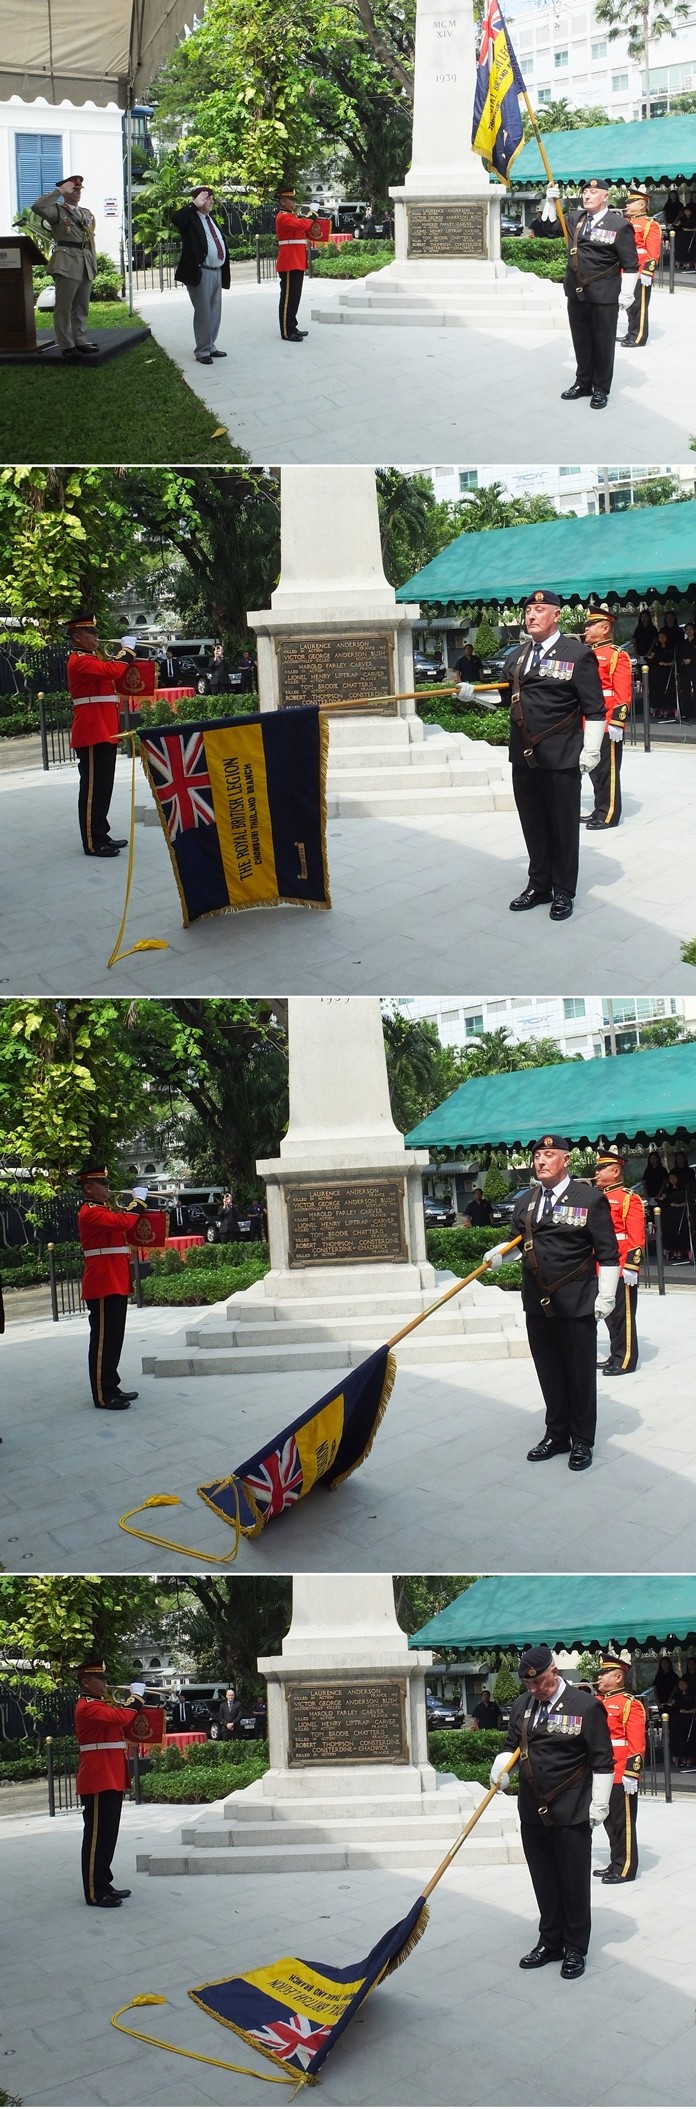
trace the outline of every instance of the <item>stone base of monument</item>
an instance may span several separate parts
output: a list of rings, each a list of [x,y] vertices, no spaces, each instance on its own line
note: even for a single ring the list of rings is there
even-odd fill
[[[211,1810],[197,1823],[183,1826],[179,1847],[136,1855],[137,1871],[153,1876],[212,1875],[228,1876],[380,1869],[432,1872],[482,1798],[484,1788],[440,1775],[435,1790],[414,1789],[406,1777],[400,1790],[395,1792],[394,1768],[384,1769],[382,1792],[374,1779],[356,1792],[356,1770],[351,1768],[344,1773],[303,1775],[304,1795],[287,1794],[288,1776],[282,1793],[270,1774]],[[485,1813],[462,1850],[468,1865],[483,1867],[523,1861],[515,1802],[500,1795]]]
[[[143,1372],[160,1378],[314,1370],[334,1371],[355,1366],[431,1302],[454,1277],[438,1274],[433,1287],[393,1286],[394,1269],[387,1270],[391,1279],[380,1286],[378,1267],[312,1271],[312,1279],[268,1274],[263,1281],[213,1307],[205,1322],[184,1330],[156,1355],[143,1357]],[[474,1283],[398,1345],[398,1365],[414,1367],[444,1363],[463,1364],[527,1356],[528,1344],[518,1297]]]
[[[512,809],[513,803],[508,765],[502,754],[485,744],[410,717],[372,719],[348,716],[331,720],[327,793],[329,817],[352,818],[477,812]]]
[[[561,286],[505,265],[464,265],[433,260],[395,262],[363,279],[353,280],[326,301],[318,299],[311,309],[312,320],[321,323],[440,328],[455,327],[481,331],[503,329],[542,334],[567,331],[567,308]]]

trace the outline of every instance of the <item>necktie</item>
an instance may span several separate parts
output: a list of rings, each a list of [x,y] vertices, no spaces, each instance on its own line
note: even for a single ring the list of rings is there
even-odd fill
[[[206,214],[206,223],[211,237],[214,243],[218,255],[221,260],[224,258],[224,249],[216,228],[210,216]]]
[[[533,675],[538,672],[540,663],[540,645],[534,644],[527,671]]]
[[[548,1707],[546,1703],[542,1702],[537,1702],[537,1712],[535,1726],[538,1727],[545,1726],[548,1718]]]
[[[553,1215],[554,1203],[553,1194],[550,1189],[545,1192],[543,1205],[540,1217],[540,1221],[547,1222],[551,1220]]]

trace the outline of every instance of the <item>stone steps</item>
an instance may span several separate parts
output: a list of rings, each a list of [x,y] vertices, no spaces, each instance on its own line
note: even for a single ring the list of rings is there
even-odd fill
[[[384,1839],[370,1843],[348,1842],[286,1844],[276,1846],[248,1846],[197,1852],[182,1850],[174,1853],[136,1854],[136,1871],[153,1876],[211,1875],[227,1876],[370,1869],[415,1870],[432,1872],[433,1861],[441,1845],[453,1842],[456,1830],[428,1840],[424,1826],[422,1839],[389,1843]],[[523,1860],[521,1844],[496,1840],[477,1840],[474,1833],[466,1848],[468,1865],[490,1866]]]
[[[500,283],[448,290],[441,285],[429,292],[415,292],[411,283],[400,287],[394,281],[389,288],[371,288],[369,280],[340,295],[333,305],[312,307],[312,320],[320,324],[428,327],[459,327],[483,331],[507,326],[512,331],[568,332],[564,302],[558,305],[548,298],[545,285],[540,297],[519,288],[519,281],[512,287]]]
[[[319,1337],[341,1339],[345,1332],[345,1315],[342,1311],[303,1319],[259,1313],[257,1320],[236,1324],[236,1315],[222,1328],[199,1326],[185,1329],[186,1346],[201,1346],[209,1350],[227,1349],[239,1346],[249,1347],[270,1342],[280,1345],[295,1342],[299,1345]],[[466,1333],[472,1335],[514,1332],[518,1330],[512,1319],[509,1326],[480,1310],[459,1315],[466,1316]],[[385,1338],[385,1318],[376,1313],[372,1318],[361,1317],[357,1328],[360,1338],[378,1343]],[[446,1308],[428,1320],[428,1331],[431,1339],[453,1332],[453,1313]],[[390,1326],[408,1322],[407,1313],[394,1313]]]
[[[356,1843],[356,1819],[344,1819],[334,1813],[332,1817],[309,1816],[302,1820],[257,1820],[219,1826],[185,1827],[181,1834],[183,1844],[206,1853],[270,1846]],[[451,1843],[467,1819],[446,1812],[441,1816],[358,1818],[362,1845],[410,1843],[419,1847],[421,1840],[428,1846]],[[498,1826],[494,1836],[485,1837],[482,1823],[480,1842],[488,1845],[499,1842]],[[414,1839],[414,1827],[418,1834]]]
[[[202,1344],[187,1353],[173,1353],[142,1357],[143,1373],[165,1378],[274,1373],[287,1374],[297,1371],[325,1369],[335,1371],[356,1366],[374,1351],[376,1336],[351,1332],[350,1340],[337,1337],[323,1342],[318,1338],[299,1344],[295,1332],[290,1343],[275,1345],[277,1335],[269,1327],[267,1344],[208,1351]],[[524,1334],[495,1332],[470,1336],[460,1330],[438,1337],[436,1352],[426,1332],[415,1332],[398,1345],[399,1365],[418,1365],[434,1362],[468,1362],[525,1357],[528,1351]]]
[[[375,1822],[383,1826],[391,1821],[419,1824],[426,1818],[446,1818],[454,1834],[468,1819],[485,1790],[471,1783],[459,1782],[449,1776],[440,1775],[444,1783],[438,1788],[405,1793],[399,1789],[397,1780],[383,1795],[374,1791],[364,1794],[346,1789],[338,1797],[318,1789],[306,1803],[307,1815],[302,1814],[303,1803],[277,1792],[267,1797],[263,1792],[267,1776],[247,1789],[239,1790],[223,1802],[222,1815],[217,1810],[212,1820],[216,1829],[228,1822],[235,1826],[264,1822],[302,1824],[306,1821],[321,1823],[342,1820]],[[487,1831],[517,1833],[516,1803],[499,1797],[482,1815],[478,1827],[483,1835]],[[192,1843],[207,1826],[203,1815],[199,1822],[183,1828],[181,1835],[185,1842]]]
[[[471,815],[499,810],[513,810],[513,796],[501,786],[477,790],[453,787],[434,790],[422,787],[415,783],[410,790],[384,790],[380,787],[361,793],[339,792],[329,793],[327,807],[329,818],[380,817],[436,814],[444,816],[456,813]]]

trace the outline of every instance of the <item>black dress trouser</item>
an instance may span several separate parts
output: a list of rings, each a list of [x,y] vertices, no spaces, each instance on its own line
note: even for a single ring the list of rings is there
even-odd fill
[[[605,304],[591,303],[586,297],[581,302],[574,293],[568,299],[568,318],[577,364],[577,384],[588,392],[600,391],[608,395],[611,389],[614,365],[619,301],[617,285],[617,301]]]
[[[89,1315],[90,1340],[89,1345],[89,1374],[94,1405],[101,1408],[120,1388],[118,1365],[124,1339],[128,1305],[128,1298],[123,1295],[109,1295],[99,1299],[89,1298],[85,1299]]]
[[[641,346],[647,343],[649,331],[648,312],[652,288],[651,284],[643,285],[638,277],[633,298],[626,312],[626,337],[631,344]]]
[[[581,774],[579,767],[556,771],[540,766],[532,769],[525,763],[514,763],[512,770],[513,792],[529,857],[529,883],[540,893],[563,891],[574,897],[576,891],[579,865]]]
[[[543,1943],[553,1950],[575,1949],[586,1955],[589,1946],[591,1926],[590,1894],[591,1890],[591,1827],[589,1822],[565,1827],[521,1822],[522,1843],[540,1913],[539,1935]]]
[[[611,1790],[609,1813],[604,1825],[609,1842],[611,1871],[625,1881],[634,1880],[637,1874],[638,1856],[636,1829],[638,1794],[626,1795],[622,1782],[614,1783]]]
[[[286,339],[291,338],[297,327],[297,318],[303,287],[305,273],[301,269],[279,273],[280,296],[279,301],[279,317],[281,338]]]
[[[594,792],[594,817],[600,820],[607,827],[615,827],[619,825],[622,810],[621,791],[621,771],[623,740],[612,741],[605,730],[600,751],[600,758],[596,768],[589,773]]]
[[[107,1789],[98,1793],[82,1795],[84,1828],[81,1860],[83,1885],[86,1903],[94,1905],[112,1886],[112,1871],[111,1864],[117,1841],[123,1801],[123,1792]]]
[[[79,779],[78,814],[81,838],[85,854],[90,855],[109,841],[108,813],[114,785],[117,745],[115,741],[98,743],[77,749]]]
[[[618,1286],[614,1307],[606,1322],[609,1331],[611,1359],[627,1371],[635,1371],[638,1361],[638,1345],[636,1325],[637,1301],[637,1286],[629,1286],[621,1275]]]
[[[593,1445],[596,1431],[596,1374],[597,1330],[594,1316],[567,1318],[528,1311],[525,1315],[530,1348],[546,1408],[546,1433],[556,1441],[583,1440]]]

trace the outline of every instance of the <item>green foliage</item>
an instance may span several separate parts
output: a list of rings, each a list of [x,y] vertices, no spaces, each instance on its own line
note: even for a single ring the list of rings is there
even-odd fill
[[[393,246],[385,241],[372,244],[357,242],[351,245],[345,244],[334,250],[324,251],[314,256],[312,266],[312,278],[322,278],[355,280],[385,268],[394,256]]]
[[[455,1227],[427,1230],[426,1241],[428,1257],[437,1268],[450,1270],[462,1279],[479,1265],[484,1254],[494,1242],[501,1241],[507,1234],[507,1228],[493,1229],[489,1227],[466,1229]],[[484,1285],[506,1290],[518,1290],[521,1285],[521,1261],[511,1259],[495,1269],[487,1269],[480,1278]]]
[[[505,1199],[509,1191],[509,1176],[496,1163],[492,1163],[485,1176],[483,1190],[485,1198],[493,1203]]]
[[[9,1783],[42,1778],[46,1776],[46,1764],[38,1756],[22,1758],[0,1758],[0,1782],[4,1781]]]
[[[209,723],[224,718],[257,715],[259,708],[258,696],[254,694],[231,694],[224,696],[197,696],[180,698],[174,707],[163,697],[141,708],[140,714],[142,731],[146,732],[150,727],[164,724],[199,723]]]
[[[395,1008],[385,1012],[383,1023],[391,1106],[395,1123],[400,1132],[405,1133],[455,1089],[460,1079],[458,1062],[451,1050],[442,1047],[435,1024],[424,1019],[411,1019]]]
[[[523,237],[503,237],[501,241],[501,254],[506,263],[544,279],[559,283],[563,280],[567,266],[567,254],[565,246],[555,242],[532,239],[528,241]],[[547,258],[540,253],[544,250],[551,252]]]
[[[120,275],[116,274],[111,263],[111,269],[98,272],[92,284],[91,301],[98,303],[119,301],[122,294],[122,288]]]
[[[586,128],[607,124],[614,121],[603,106],[573,106],[564,98],[560,98],[539,106],[535,113],[536,127],[543,134]],[[534,136],[534,128],[526,111],[523,116],[524,133],[526,141]]]
[[[56,1188],[70,1181],[92,1150],[112,1159],[123,1134],[133,1126],[142,1100],[142,1082],[128,1052],[128,1026],[124,1026],[123,1005],[108,1002],[56,1001],[38,998],[34,1001],[7,1001],[0,1017],[0,1151],[7,1161],[50,1170]]]
[[[478,1576],[449,1574],[429,1575],[410,1574],[405,1576],[394,1576],[394,1593],[397,1619],[402,1629],[409,1634],[417,1632],[433,1617],[472,1585]]]
[[[141,1786],[142,1800],[146,1803],[209,1803],[249,1785],[268,1768],[265,1762],[256,1770],[252,1763],[238,1764],[229,1761],[225,1764],[212,1763],[207,1766],[191,1763],[184,1763],[170,1774],[157,1767],[142,1778]]]
[[[696,940],[692,940],[683,944],[681,948],[681,957],[684,963],[696,966]]]
[[[180,1644],[187,1647],[196,1661],[199,1677],[217,1679],[230,1678],[244,1704],[251,1703],[261,1687],[256,1663],[260,1656],[278,1654],[291,1619],[292,1582],[290,1576],[256,1574],[242,1576],[205,1574],[185,1577],[185,1594],[179,1581],[168,1586],[177,1593]]]
[[[602,1658],[601,1652],[586,1650],[581,1655],[577,1667],[577,1680],[594,1683],[599,1672]]]
[[[634,506],[644,507],[687,502],[693,495],[693,491],[685,488],[677,476],[667,475],[634,485],[632,502]]]
[[[437,1771],[451,1773],[461,1780],[479,1784],[485,1789],[489,1788],[491,1763],[495,1755],[505,1747],[505,1735],[501,1732],[483,1731],[473,1732],[448,1730],[430,1732],[428,1739],[429,1756]],[[507,1793],[516,1792],[516,1775]]]
[[[226,1740],[189,1745],[183,1754],[176,1746],[154,1749],[151,1754],[152,1766],[158,1770],[169,1771],[180,1770],[183,1766],[209,1770],[219,1768],[229,1770],[230,1764],[248,1773],[250,1778],[261,1776],[268,1767],[268,1746],[265,1738],[260,1737],[250,1742],[236,1741],[232,1745]]]
[[[177,1275],[164,1276],[158,1271],[142,1283],[143,1303],[153,1306],[186,1306],[214,1304],[249,1286],[259,1278],[259,1271],[251,1264],[237,1267],[220,1265],[205,1269],[201,1266],[191,1268],[186,1262]]]
[[[493,1688],[493,1696],[500,1705],[509,1705],[520,1693],[522,1689],[516,1667],[510,1661],[509,1657],[504,1656],[497,1671]]]
[[[93,1648],[107,1661],[110,1678],[115,1682],[128,1664],[127,1644],[156,1605],[155,1584],[145,1577],[113,1575],[97,1576],[79,1575],[0,1576],[0,1621],[5,1655],[42,1665],[36,1680],[39,1689],[50,1689],[55,1682],[67,1681]]]
[[[424,721],[436,723],[445,730],[464,733],[470,739],[485,741],[492,746],[508,746],[510,722],[508,709],[487,710],[480,706],[459,704],[455,697],[441,704],[433,697],[428,701],[418,701],[418,714]]]
[[[484,615],[479,622],[474,641],[474,651],[484,660],[491,657],[499,648],[499,635],[493,628],[488,618]]]

